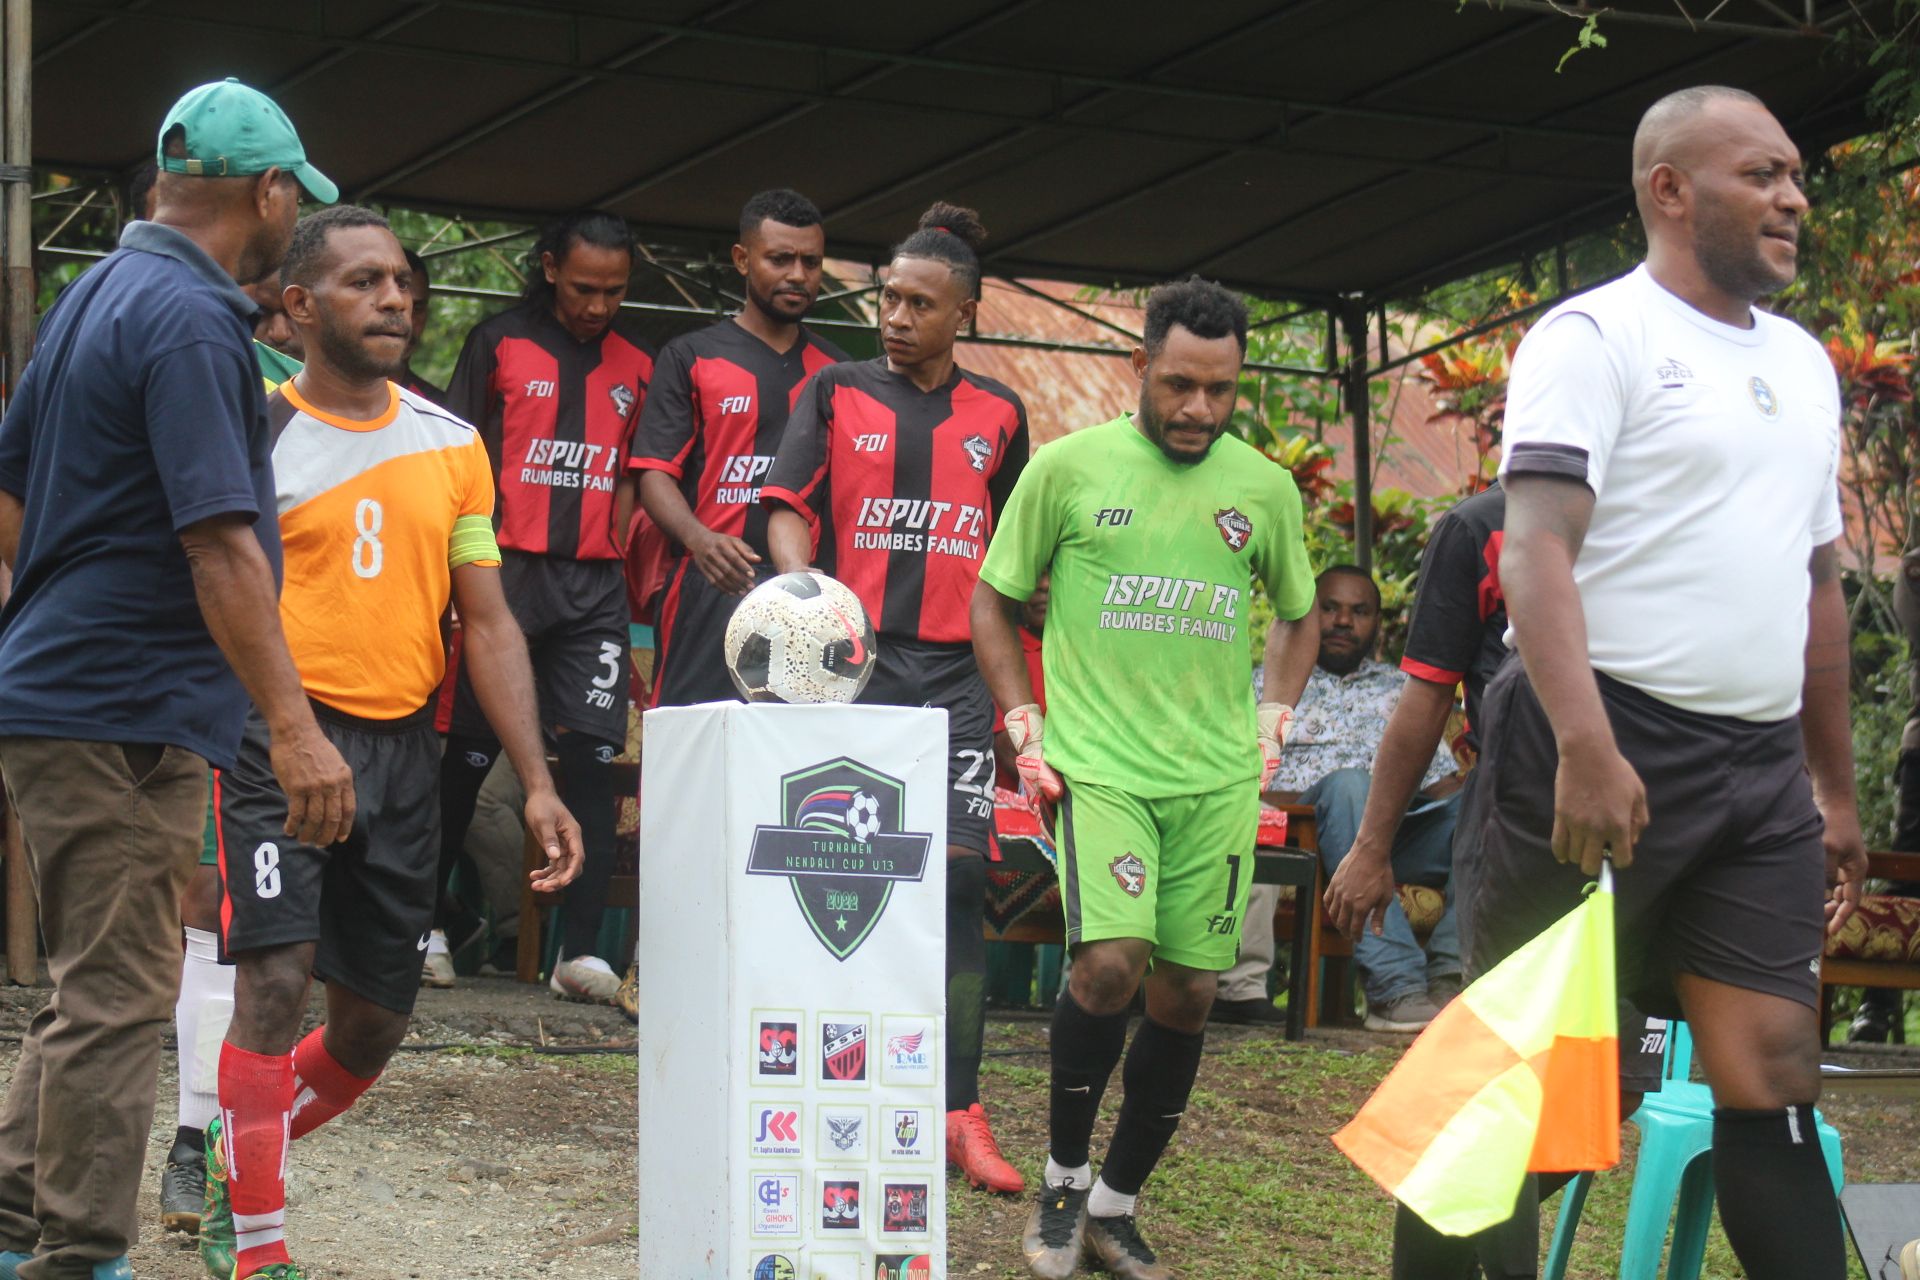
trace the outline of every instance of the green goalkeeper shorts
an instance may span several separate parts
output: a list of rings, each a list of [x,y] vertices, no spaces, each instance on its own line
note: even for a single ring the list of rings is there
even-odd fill
[[[1253,874],[1259,803],[1257,780],[1198,795],[1145,800],[1118,788],[1069,780],[1058,810],[1057,833],[1068,945],[1118,938],[1144,939],[1154,945],[1154,958],[1202,970],[1223,971],[1234,965]]]

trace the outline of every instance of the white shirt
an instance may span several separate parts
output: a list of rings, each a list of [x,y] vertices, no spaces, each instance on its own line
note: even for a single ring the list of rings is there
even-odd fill
[[[1398,668],[1373,659],[1365,659],[1354,671],[1339,677],[1316,664],[1295,707],[1295,719],[1270,788],[1301,793],[1336,769],[1357,768],[1371,772],[1388,721],[1409,676]],[[1423,789],[1459,771],[1458,766],[1444,740],[1438,746],[1420,785]]]
[[[1812,550],[1843,532],[1837,482],[1840,443],[1838,382],[1824,349],[1790,320],[1755,310],[1748,330],[1717,322],[1661,287],[1643,265],[1632,274],[1563,303],[1545,315],[1518,347],[1510,380],[1501,474],[1559,474],[1586,481],[1596,498],[1591,524],[1574,566],[1594,668],[1686,710],[1764,722],[1788,718],[1801,706]]]

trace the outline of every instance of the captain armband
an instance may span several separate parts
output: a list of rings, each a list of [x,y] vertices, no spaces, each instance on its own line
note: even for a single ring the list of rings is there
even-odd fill
[[[467,515],[456,518],[449,542],[448,559],[450,568],[458,568],[469,564],[498,565],[501,558],[491,519],[482,515]]]

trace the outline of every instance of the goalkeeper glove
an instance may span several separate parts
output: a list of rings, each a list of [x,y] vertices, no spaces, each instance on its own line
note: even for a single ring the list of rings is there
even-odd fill
[[[1008,711],[1004,718],[1005,728],[1016,755],[1016,769],[1031,792],[1050,802],[1057,801],[1063,792],[1063,784],[1059,775],[1045,761],[1042,753],[1044,729],[1043,713],[1037,703],[1028,703]]]
[[[1291,731],[1295,713],[1290,705],[1274,702],[1265,702],[1257,706],[1258,742],[1262,757],[1261,790],[1267,789],[1279,767],[1281,752]]]

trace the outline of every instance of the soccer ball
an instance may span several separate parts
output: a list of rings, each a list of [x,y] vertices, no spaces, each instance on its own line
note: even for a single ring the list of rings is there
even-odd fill
[[[847,826],[855,839],[864,843],[870,840],[879,832],[881,823],[877,798],[865,792],[856,792],[846,813]]]
[[[738,605],[726,629],[724,648],[728,671],[743,697],[750,702],[819,703],[853,701],[871,676],[875,655],[875,635],[858,598],[849,588],[831,577],[813,571],[779,575],[751,591]]]

